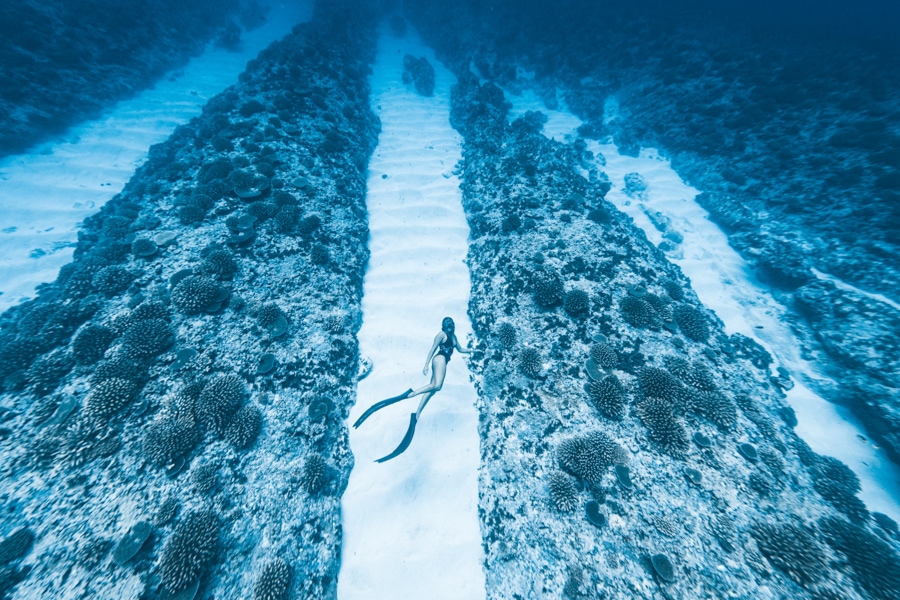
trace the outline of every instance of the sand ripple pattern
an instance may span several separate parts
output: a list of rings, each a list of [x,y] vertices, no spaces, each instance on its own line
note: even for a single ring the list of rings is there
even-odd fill
[[[364,283],[363,322],[359,335],[361,354],[372,358],[375,368],[359,385],[357,405],[350,413],[350,424],[372,403],[429,382],[421,373],[431,344],[443,317],[450,316],[456,321],[458,338],[463,346],[471,328],[466,313],[470,289],[469,271],[465,263],[469,232],[461,204],[458,178],[451,174],[460,156],[460,137],[449,125],[449,90],[454,78],[410,32],[401,40],[384,31],[371,81],[373,105],[382,121],[382,134],[369,166],[368,197],[371,257]],[[393,451],[403,436],[420,398],[403,401],[372,415],[359,430],[350,429],[350,443],[356,460],[343,501],[344,541],[338,595],[341,600],[438,598],[473,599],[485,597],[477,490],[479,455],[475,393],[463,358],[454,353],[443,389],[432,398],[422,415],[411,448],[388,463],[376,464],[372,461]],[[435,97],[424,98],[402,82],[403,55],[426,56],[436,70]]]

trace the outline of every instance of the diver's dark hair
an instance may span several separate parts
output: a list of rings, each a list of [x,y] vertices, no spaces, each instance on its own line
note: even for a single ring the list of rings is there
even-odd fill
[[[455,328],[455,324],[452,318],[446,316],[442,321],[441,329],[446,333],[450,333],[454,332]]]

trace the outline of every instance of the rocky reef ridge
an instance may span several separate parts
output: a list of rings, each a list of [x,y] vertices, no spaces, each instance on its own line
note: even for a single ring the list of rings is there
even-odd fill
[[[156,79],[186,62],[189,57],[200,53],[209,42],[215,40],[226,47],[240,43],[241,28],[236,21],[249,28],[263,18],[264,9],[254,1],[227,0],[223,2],[198,1],[187,3],[168,0],[157,0],[151,3],[128,0],[112,3],[95,0],[63,1],[41,1],[23,0],[5,5],[0,31],[0,156],[18,152],[83,120],[153,84]]]
[[[567,1],[547,6],[496,3],[489,9],[469,1],[443,8],[416,1],[407,5],[408,14],[429,37],[442,59],[460,69],[472,66],[480,76],[516,93],[530,89],[553,111],[562,100],[585,124],[578,133],[588,139],[613,140],[623,154],[652,146],[671,159],[674,170],[702,193],[697,199],[729,236],[729,241],[788,310],[806,355],[836,386],[807,381],[821,397],[850,408],[864,424],[870,437],[900,465],[898,375],[894,363],[900,349],[896,324],[900,318],[900,239],[900,173],[897,169],[900,146],[900,105],[897,101],[900,79],[897,56],[833,37],[818,39],[761,32],[722,17],[717,11],[675,11],[656,1],[607,3],[602,10],[587,10],[583,2]],[[821,309],[808,310],[811,297],[819,298]],[[833,278],[846,285],[828,285]],[[823,315],[839,304],[840,311]]]
[[[155,148],[124,190],[84,224],[75,258],[37,297],[6,312],[0,320],[2,393],[0,397],[0,467],[5,484],[0,495],[0,594],[14,597],[248,598],[333,597],[341,547],[340,499],[352,466],[344,420],[355,399],[362,276],[368,256],[364,172],[380,126],[370,108],[366,71],[376,48],[373,19],[364,11],[326,2],[311,20],[252,60],[238,83],[210,101],[201,115]]]
[[[547,140],[542,134],[543,114],[529,113],[509,123],[503,90],[469,72],[468,47],[443,43],[464,38],[444,21],[439,32],[413,10],[409,13],[425,39],[440,48],[460,79],[453,96],[453,124],[464,137],[463,202],[472,235],[469,259],[473,288],[469,311],[478,342],[472,362],[478,391],[482,442],[481,510],[489,598],[579,597],[701,598],[705,597],[892,598],[900,576],[895,523],[885,515],[871,514],[857,497],[858,479],[842,462],[813,453],[791,428],[797,423],[780,390],[768,377],[769,355],[747,337],[725,335],[717,318],[703,307],[679,270],[628,219],[603,199],[610,186],[601,170],[582,175],[580,147]]]

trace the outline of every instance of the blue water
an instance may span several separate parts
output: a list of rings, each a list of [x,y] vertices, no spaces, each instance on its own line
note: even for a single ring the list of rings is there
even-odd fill
[[[278,2],[24,2],[7,7],[0,24],[0,223],[7,250],[0,264],[0,598],[333,598],[342,589],[389,599],[446,584],[428,569],[485,569],[460,587],[468,598],[699,597],[896,598],[900,577],[896,476],[900,442],[900,3],[888,1],[462,0],[454,3],[319,1],[314,8]],[[377,467],[357,468],[369,448],[348,429],[347,416],[395,387],[375,363],[375,378],[357,386],[389,340],[399,339],[397,374],[419,369],[418,337],[428,346],[430,312],[469,311],[474,355],[454,359],[448,392],[436,396],[416,440],[415,452],[390,464],[402,478],[387,485]],[[620,421],[598,416],[589,403],[601,377],[617,381],[629,407]],[[440,63],[435,98],[419,85],[400,47]],[[362,286],[371,252],[375,269],[396,251],[412,261],[367,293]],[[691,434],[680,454],[657,444],[665,420]],[[734,430],[704,419],[701,403],[717,401],[736,414]],[[367,573],[365,581],[338,587],[344,535],[355,553],[349,573]],[[378,561],[403,561],[416,580],[393,586]],[[602,371],[587,359],[596,344],[607,344],[619,361]],[[665,367],[683,379],[656,395],[646,380]],[[452,259],[452,281],[433,274],[442,245]],[[700,333],[672,316],[692,302]],[[462,444],[470,469],[437,434]],[[391,201],[387,227],[374,218],[385,197]],[[162,109],[141,103],[155,90],[167,98]],[[446,226],[433,217],[444,207],[459,219]],[[395,507],[417,507],[401,528]],[[377,428],[366,433],[380,444],[394,434]],[[595,477],[593,459],[617,465]],[[701,432],[715,441],[711,450],[693,443]],[[378,556],[378,541],[404,532]],[[437,499],[464,509],[440,514]],[[370,487],[383,509],[365,505]]]

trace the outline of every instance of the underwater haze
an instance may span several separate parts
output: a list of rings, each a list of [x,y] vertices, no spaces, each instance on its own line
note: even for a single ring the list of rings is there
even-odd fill
[[[900,11],[887,0],[757,1],[404,0],[20,1],[4,6],[0,47],[0,599],[544,599],[706,598],[895,600],[900,596]]]

